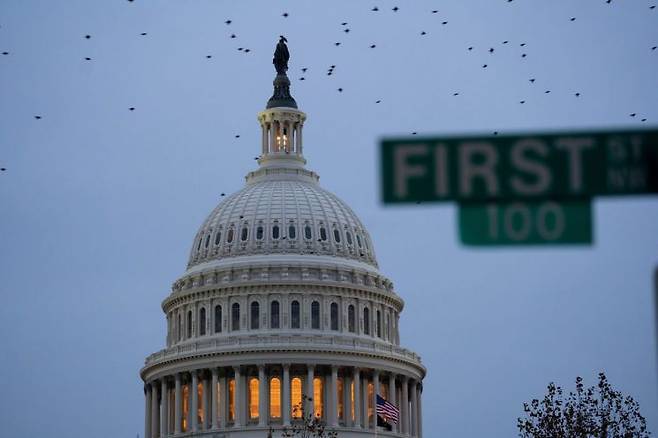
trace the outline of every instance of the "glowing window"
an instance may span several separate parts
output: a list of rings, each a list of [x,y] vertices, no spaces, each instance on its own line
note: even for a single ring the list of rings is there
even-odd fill
[[[248,237],[248,229],[247,227],[243,227],[241,231],[241,239],[242,241],[246,241]]]
[[[190,402],[189,398],[190,396],[189,385],[185,383],[182,388],[182,430],[183,432],[187,431],[188,427],[188,419]]]
[[[240,328],[240,306],[237,302],[232,305],[231,314],[231,319],[232,321],[231,326],[231,330],[234,331],[238,331]]]
[[[331,331],[332,330],[337,330],[339,329],[338,312],[338,304],[336,303],[332,303],[330,307]]]
[[[187,318],[187,337],[188,339],[191,338],[192,334],[192,312],[190,311],[188,311]]]
[[[221,239],[221,231],[218,231],[216,234],[214,244],[217,245],[220,243]]]
[[[368,399],[367,403],[367,407],[368,423],[372,425],[373,416],[374,412],[373,401],[374,387],[373,383],[368,383],[367,388]]]
[[[297,300],[291,302],[291,328],[295,329],[299,329],[300,327],[300,304]]]
[[[292,418],[297,419],[302,418],[302,380],[298,377],[296,377],[291,380],[291,407]]]
[[[347,230],[346,235],[346,239],[348,244],[351,245],[353,244],[352,236],[349,230],[348,232]]]
[[[319,329],[320,327],[320,303],[317,301],[313,301],[311,305],[311,328],[314,329]]]
[[[275,239],[279,239],[280,233],[280,229],[278,225],[274,225],[272,229],[272,238]]]
[[[270,328],[275,329],[276,329],[280,328],[279,309],[279,302],[277,301],[272,301],[271,303],[270,316]]]
[[[291,239],[296,239],[296,228],[292,223],[289,227],[288,232],[288,238]]]
[[[197,424],[203,424],[204,422],[204,417],[205,413],[203,409],[204,408],[204,404],[203,402],[204,398],[203,389],[203,385],[202,383],[198,383],[197,388],[197,401],[198,399],[197,408]]]
[[[305,238],[310,240],[312,237],[312,230],[310,226],[308,225],[306,225],[304,230]]]
[[[201,308],[199,312],[199,335],[203,337],[206,333],[206,310],[205,308]]]
[[[370,333],[370,323],[369,308],[365,307],[363,310],[364,330],[364,334],[369,335]]]
[[[259,329],[259,303],[255,301],[251,303],[251,318],[250,328],[255,330]]]
[[[338,229],[334,229],[333,231],[334,239],[336,243],[340,243],[341,239],[340,237],[340,233]]]
[[[227,242],[230,243],[233,241],[234,231],[233,229],[229,229],[227,236]]]
[[[313,379],[313,392],[314,412],[314,416],[319,418],[323,418],[323,381],[321,378],[317,377]]]
[[[235,379],[231,378],[228,383],[228,414],[230,422],[235,420]]]
[[[214,309],[214,333],[218,333],[222,331],[222,309],[221,305],[216,305]]]
[[[275,377],[270,380],[270,418],[277,419],[281,418],[281,382],[279,378]]]
[[[326,241],[327,240],[327,236],[326,229],[323,227],[321,227],[320,230],[320,238],[322,241]]]
[[[250,419],[254,420],[259,418],[259,379],[254,377],[249,380],[249,415]]]
[[[256,239],[258,240],[262,240],[263,238],[264,230],[262,226],[258,226],[257,228],[256,235]]]
[[[352,333],[356,332],[355,331],[355,309],[354,305],[349,305],[348,308],[348,331]]]
[[[356,410],[355,403],[355,390],[354,381],[352,381],[350,387],[351,407],[351,417],[352,421],[355,421],[355,408]]]
[[[342,377],[339,377],[337,381],[337,385],[338,411],[337,415],[340,420],[344,420],[344,381]]]

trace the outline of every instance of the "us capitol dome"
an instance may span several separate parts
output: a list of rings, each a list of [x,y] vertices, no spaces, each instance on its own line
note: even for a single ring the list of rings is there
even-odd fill
[[[258,117],[262,134],[259,168],[247,174],[245,188],[227,197],[209,214],[194,237],[186,270],[174,283],[170,294],[161,304],[167,320],[166,348],[148,356],[140,372],[145,391],[145,437],[231,437],[240,438],[280,436],[282,430],[302,421],[300,408],[325,422],[329,430],[336,430],[339,437],[422,437],[421,383],[426,371],[417,354],[400,346],[399,317],[405,302],[395,293],[392,282],[380,272],[369,233],[350,207],[318,184],[319,175],[305,168],[302,133],[306,117],[290,94],[290,81],[286,75],[288,54],[284,39],[278,43],[274,63],[277,70],[273,95]],[[378,413],[377,395],[388,404],[387,413]]]

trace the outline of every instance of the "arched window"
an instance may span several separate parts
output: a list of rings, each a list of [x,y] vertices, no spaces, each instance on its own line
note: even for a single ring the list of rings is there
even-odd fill
[[[312,239],[312,231],[311,227],[307,224],[304,229],[305,238],[309,240]]]
[[[234,331],[238,331],[240,328],[240,307],[239,303],[235,303],[232,305],[231,312],[231,330]]]
[[[214,309],[214,332],[219,334],[222,330],[222,309],[221,305],[216,305]]]
[[[217,245],[220,243],[221,239],[221,231],[218,230],[215,236],[215,239],[214,244]]]
[[[392,339],[390,319],[390,315],[388,312],[386,315],[386,335],[389,341],[390,340]]]
[[[349,305],[348,308],[348,331],[352,333],[356,332],[355,331],[355,309],[354,305]]]
[[[280,229],[278,225],[274,225],[272,228],[272,238],[275,239],[279,239],[280,235]]]
[[[250,328],[253,330],[259,329],[259,303],[255,301],[251,303],[251,317]]]
[[[330,307],[330,316],[331,330],[338,330],[339,328],[339,323],[338,318],[339,320],[338,309],[338,304],[336,303],[332,303]]]
[[[346,239],[348,244],[351,245],[353,244],[352,236],[350,231],[346,231]]]
[[[294,224],[290,224],[288,230],[288,238],[291,239],[296,239],[296,228]]]
[[[258,226],[257,228],[256,235],[256,239],[258,240],[262,240],[263,238],[264,230],[262,226]]]
[[[202,307],[199,312],[199,320],[198,324],[199,326],[198,328],[199,336],[204,336],[206,333],[206,309]]]
[[[178,341],[181,341],[182,339],[182,332],[183,328],[182,321],[182,317],[180,313],[178,313],[177,318],[178,337]]]
[[[321,227],[320,230],[320,238],[322,241],[326,241],[327,240],[327,236],[326,229],[323,227]]]
[[[357,243],[359,248],[362,248],[362,243],[361,238],[359,234],[356,234]]]
[[[313,380],[313,386],[314,416],[318,418],[323,418],[323,399],[324,401],[323,394],[323,380],[316,376]]]
[[[300,303],[296,300],[291,302],[291,328],[295,329],[299,329],[300,327]]]
[[[204,248],[208,248],[210,242],[211,236],[211,234],[209,233],[206,238],[204,246],[206,247]]]
[[[259,417],[259,379],[253,376],[249,381],[249,404],[248,402],[249,410],[249,418],[252,420],[257,420]]]
[[[370,333],[370,323],[369,308],[365,307],[363,310],[364,330],[364,334],[369,335]]]
[[[248,229],[246,226],[242,228],[241,233],[241,241],[246,241],[248,237]]]
[[[272,301],[271,303],[270,314],[270,328],[275,329],[276,329],[280,328],[279,309],[279,302],[277,301]]]
[[[320,327],[320,303],[317,301],[313,301],[311,304],[311,328],[314,329],[319,329]]]
[[[381,321],[381,314],[380,310],[377,310],[376,313],[377,334],[377,337],[382,337]]]
[[[281,418],[281,382],[279,378],[273,377],[270,381],[270,417],[273,419],[277,419]]]
[[[203,236],[200,236],[199,239],[197,247],[197,251],[199,251],[202,243],[203,241]]]
[[[298,377],[294,377],[291,381],[291,405],[290,407],[293,419],[302,419],[302,380]]]
[[[232,229],[233,228],[229,229],[227,236],[227,241],[228,243],[232,243],[234,234],[234,230]]]
[[[192,337],[192,311],[188,311],[187,318],[187,337],[188,339]]]
[[[339,230],[335,228],[333,231],[334,239],[336,243],[340,243],[341,239]]]

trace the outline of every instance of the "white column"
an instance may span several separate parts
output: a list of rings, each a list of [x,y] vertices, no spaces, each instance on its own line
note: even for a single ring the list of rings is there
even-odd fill
[[[379,384],[380,386],[379,377],[379,371],[374,369],[373,374],[373,396],[372,400],[373,412],[373,429],[377,429],[377,421],[376,406],[377,396],[379,393]]]
[[[306,393],[310,400],[307,400],[307,406],[305,410],[305,416],[310,415],[313,419],[315,410],[314,409],[315,400],[313,399],[314,395],[314,387],[313,383],[314,377],[314,365],[307,365],[307,374],[306,389]]]
[[[267,144],[268,140],[267,135],[267,123],[263,121],[262,126],[262,155],[265,155],[267,152]]]
[[[410,389],[411,406],[410,419],[411,426],[410,429],[410,435],[415,437],[419,436],[417,434],[417,396],[416,385],[415,381],[412,381]]]
[[[219,428],[225,428],[227,424],[228,406],[227,400],[228,392],[226,372],[225,370],[220,378],[219,385],[219,409],[220,407],[219,416]]]
[[[153,381],[152,385],[151,396],[152,394],[151,403],[151,437],[159,437],[159,411],[158,392],[157,383]]]
[[[258,365],[259,391],[259,420],[258,422],[259,426],[263,426],[267,425],[268,421],[269,392],[267,389],[269,385],[268,384],[267,378],[264,365]]]
[[[161,403],[160,426],[160,436],[164,438],[168,435],[168,390],[166,381],[163,377],[161,384]]]
[[[177,373],[175,376],[175,392],[174,396],[175,412],[174,433],[177,434],[181,433],[182,413],[182,395],[181,378],[181,374]]]
[[[338,426],[338,396],[337,392],[338,388],[338,366],[332,366],[331,369],[330,390],[329,405],[327,410],[328,418],[328,423],[330,427],[334,427]]]
[[[151,438],[151,411],[152,393],[152,389],[150,384],[145,384],[144,390],[145,394],[145,438]]]
[[[389,402],[397,407],[396,398],[396,374],[391,373],[389,377]],[[391,424],[393,433],[398,430],[400,422],[400,418],[398,418],[397,424]]]
[[[210,429],[210,417],[211,413],[210,412],[211,408],[210,397],[211,396],[210,391],[210,382],[208,376],[206,375],[203,382],[203,429],[206,430]]]
[[[355,427],[361,427],[361,412],[362,408],[361,397],[361,373],[359,368],[354,368],[353,372],[354,392],[354,409],[355,413],[354,424]]]
[[[235,414],[234,423],[234,427],[241,427],[243,423],[243,418],[242,416],[243,412],[242,405],[243,401],[242,392],[243,391],[242,384],[242,378],[239,366],[234,366],[234,379],[235,383],[234,398],[234,410]]]
[[[282,418],[284,426],[290,426],[291,406],[290,391],[291,391],[290,384],[290,364],[283,364],[283,376],[282,389],[283,393],[282,408]]]
[[[298,125],[297,137],[298,145],[298,154],[301,155],[302,155],[302,130],[303,124],[300,122]]]
[[[402,381],[402,394],[401,407],[402,427],[401,431],[403,435],[408,436],[409,434],[409,408],[408,387],[409,381],[407,376],[403,376]]]
[[[273,119],[270,123],[270,151],[271,153],[277,151],[276,132],[276,123]]]
[[[191,386],[190,390],[191,398],[191,405],[190,409],[191,415],[191,428],[190,430],[194,432],[198,430],[198,400],[198,375],[195,369],[191,374]]]
[[[351,427],[353,423],[351,414],[352,410],[352,400],[351,395],[352,377],[346,372],[344,372],[343,379],[343,419],[345,427]]]
[[[418,384],[417,397],[417,405],[418,415],[417,413],[418,421],[418,436],[422,438],[422,384],[420,383]]]
[[[219,429],[218,412],[218,371],[217,367],[212,369],[211,386],[211,408],[212,412],[211,416],[212,426],[213,429]]]

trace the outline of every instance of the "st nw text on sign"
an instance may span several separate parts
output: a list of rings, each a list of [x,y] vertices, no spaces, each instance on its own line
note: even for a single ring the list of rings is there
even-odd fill
[[[386,139],[381,142],[382,194],[385,203],[396,203],[422,201],[483,201],[511,199],[570,199],[604,195],[658,193],[658,130],[631,130],[612,132],[582,132],[474,137],[459,137]]]

